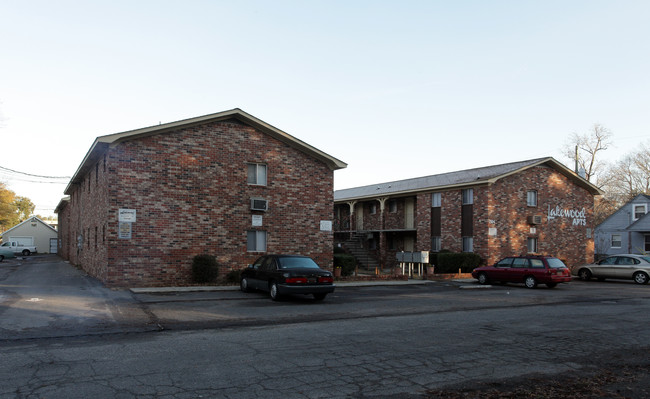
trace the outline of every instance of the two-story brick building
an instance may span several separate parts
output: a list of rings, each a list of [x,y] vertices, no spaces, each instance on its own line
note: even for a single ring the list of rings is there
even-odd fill
[[[97,137],[65,190],[66,195],[57,208],[59,223],[60,254],[110,286],[144,286],[185,285],[190,283],[192,257],[199,254],[215,255],[222,272],[247,266],[262,252],[297,253],[311,256],[325,268],[332,266],[333,233],[327,227],[332,221],[333,195],[333,171],[347,167],[345,163],[238,109],[126,132]]]
[[[393,267],[396,262],[395,253],[401,251],[432,251],[475,252],[490,264],[505,256],[534,253],[555,255],[571,265],[591,262],[594,256],[593,223],[594,196],[602,194],[599,189],[554,159],[549,157],[360,187],[338,190],[334,193],[335,211],[335,241],[350,247],[361,246],[383,268]]]

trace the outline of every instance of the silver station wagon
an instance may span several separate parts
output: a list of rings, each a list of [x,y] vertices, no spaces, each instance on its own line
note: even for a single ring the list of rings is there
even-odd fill
[[[593,264],[584,265],[577,268],[577,276],[582,280],[586,281],[595,278],[601,281],[607,279],[624,279],[633,280],[639,284],[647,284],[650,279],[650,256],[639,255],[635,254],[623,254],[609,256]]]

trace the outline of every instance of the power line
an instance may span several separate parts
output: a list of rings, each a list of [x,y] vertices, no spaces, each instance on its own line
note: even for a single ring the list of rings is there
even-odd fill
[[[48,176],[32,174],[24,172],[17,171],[12,169],[1,166],[0,165],[0,169],[8,171],[14,173],[32,177],[50,179],[69,179],[72,177],[68,176]]]

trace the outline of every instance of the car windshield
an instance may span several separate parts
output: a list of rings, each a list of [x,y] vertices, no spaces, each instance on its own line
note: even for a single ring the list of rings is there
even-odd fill
[[[550,267],[553,268],[566,268],[566,266],[560,259],[554,258],[547,258],[547,262]]]
[[[279,257],[277,259],[280,269],[299,268],[311,268],[318,269],[319,267],[311,258],[307,257]]]

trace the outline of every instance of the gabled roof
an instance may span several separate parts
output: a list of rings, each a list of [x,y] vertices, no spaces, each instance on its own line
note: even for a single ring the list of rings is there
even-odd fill
[[[334,192],[334,201],[343,201],[375,198],[379,196],[394,195],[404,195],[418,192],[442,190],[487,184],[492,184],[505,177],[539,165],[545,165],[555,169],[572,180],[578,185],[587,190],[593,195],[602,195],[603,193],[600,189],[575,173],[552,157],[541,158],[477,168],[422,177],[339,190]]]
[[[5,235],[15,229],[23,225],[24,224],[34,222],[32,221],[38,222],[55,232],[57,232],[57,230],[51,226],[41,219],[35,216],[33,216],[28,218],[24,221],[16,225],[2,233],[2,235]]]
[[[71,193],[73,185],[82,181],[84,176],[103,155],[111,144],[142,137],[154,135],[175,130],[182,129],[202,124],[234,119],[261,131],[282,142],[325,163],[332,170],[347,168],[347,164],[333,157],[273,126],[239,109],[235,109],[164,124],[118,133],[98,137],[93,144],[69,183],[64,192],[67,196]]]
[[[641,203],[639,201],[641,198],[643,203],[650,203],[650,196],[643,194],[637,194],[636,196],[627,202],[619,208],[613,213],[601,222],[596,228],[597,229],[609,222],[612,219],[616,218],[620,213],[625,212],[631,204],[636,203]],[[628,229],[636,223],[634,223],[627,225],[628,221],[624,224],[628,226],[624,227],[623,225],[617,228]],[[635,222],[637,222],[645,218],[641,218]],[[644,215],[647,217],[650,213]]]

